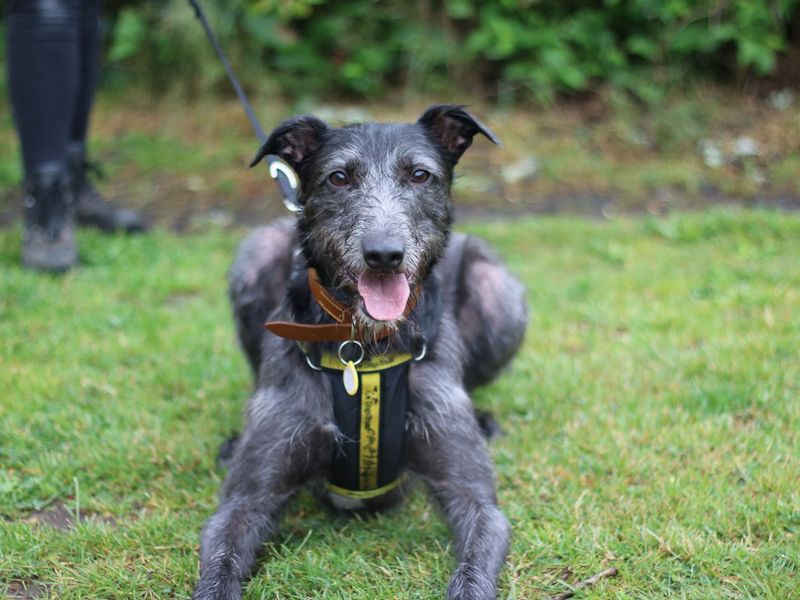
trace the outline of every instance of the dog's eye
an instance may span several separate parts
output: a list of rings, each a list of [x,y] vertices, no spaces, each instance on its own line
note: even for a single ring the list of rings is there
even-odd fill
[[[417,169],[412,173],[411,177],[411,181],[416,184],[421,184],[427,182],[430,177],[430,172],[422,169]]]
[[[343,187],[349,184],[349,179],[347,175],[342,171],[335,171],[328,176],[328,180],[333,186],[338,187]]]

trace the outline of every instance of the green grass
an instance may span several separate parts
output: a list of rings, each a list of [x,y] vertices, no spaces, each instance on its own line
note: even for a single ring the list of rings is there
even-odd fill
[[[613,564],[621,574],[577,595],[581,598],[800,598],[800,217],[781,213],[715,211],[657,219],[625,219],[605,223],[560,217],[465,225],[494,242],[529,289],[532,317],[525,346],[510,372],[476,396],[480,406],[493,409],[507,434],[493,444],[500,502],[514,526],[513,545],[501,582],[502,598],[544,598]],[[81,268],[61,278],[30,274],[19,269],[19,230],[0,230],[0,577],[0,591],[12,581],[35,582],[57,598],[188,598],[196,573],[199,530],[213,509],[221,475],[213,463],[218,445],[239,423],[250,380],[237,347],[225,298],[224,274],[241,233],[211,229],[184,238],[158,232],[140,238],[106,237],[80,232]],[[288,510],[282,531],[247,590],[247,598],[442,598],[453,563],[446,529],[420,489],[405,507],[371,520],[333,518],[306,495]],[[90,517],[65,532],[32,522],[35,511],[59,504]]]

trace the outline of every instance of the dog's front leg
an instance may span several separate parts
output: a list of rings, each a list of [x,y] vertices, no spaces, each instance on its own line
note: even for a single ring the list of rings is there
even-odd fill
[[[335,430],[320,410],[310,410],[309,404],[316,401],[272,389],[258,391],[251,402],[249,421],[230,463],[230,469],[223,486],[221,503],[217,511],[206,524],[202,536],[199,580],[193,596],[194,600],[235,600],[242,596],[241,584],[251,571],[262,543],[275,533],[279,511],[304,482],[317,472],[332,450]]]
[[[496,597],[497,578],[505,560],[510,534],[508,521],[497,506],[494,477],[490,456],[472,409],[471,401],[459,382],[452,377],[451,371],[433,364],[416,365],[410,382],[412,391],[411,435],[409,439],[410,467],[424,478],[443,511],[453,531],[455,550],[459,565],[449,584],[447,598],[463,600],[492,599]]]

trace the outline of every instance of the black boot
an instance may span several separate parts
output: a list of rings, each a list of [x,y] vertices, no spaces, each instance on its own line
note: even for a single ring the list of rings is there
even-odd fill
[[[128,233],[136,233],[145,231],[144,222],[139,214],[133,211],[112,205],[101,196],[89,181],[87,175],[88,164],[85,157],[85,149],[82,143],[72,143],[68,151],[68,161],[75,199],[77,220],[79,225],[97,228],[102,231],[107,232],[124,231]]]
[[[74,233],[74,221],[71,188],[67,171],[63,166],[55,164],[42,167],[29,175],[26,181],[24,202],[25,224],[22,253],[22,262],[24,267],[37,270],[53,272],[64,272],[77,263],[77,251]]]

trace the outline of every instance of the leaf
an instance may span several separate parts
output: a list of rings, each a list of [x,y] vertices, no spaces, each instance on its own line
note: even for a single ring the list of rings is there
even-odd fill
[[[147,28],[144,20],[135,9],[130,8],[123,10],[118,19],[113,34],[113,39],[111,47],[109,51],[109,60],[114,61],[122,61],[138,53],[144,45],[147,34]]]
[[[474,3],[469,0],[448,0],[446,3],[446,13],[450,18],[458,20],[468,19],[474,16],[475,12],[474,7]]]
[[[773,52],[767,47],[752,40],[746,39],[741,39],[738,44],[737,55],[738,61],[744,66],[752,66],[756,72],[763,75],[772,71],[775,63],[775,57]]]
[[[628,38],[626,45],[628,50],[633,54],[650,61],[655,60],[659,54],[660,48],[658,43],[655,39],[641,35],[634,34]]]

